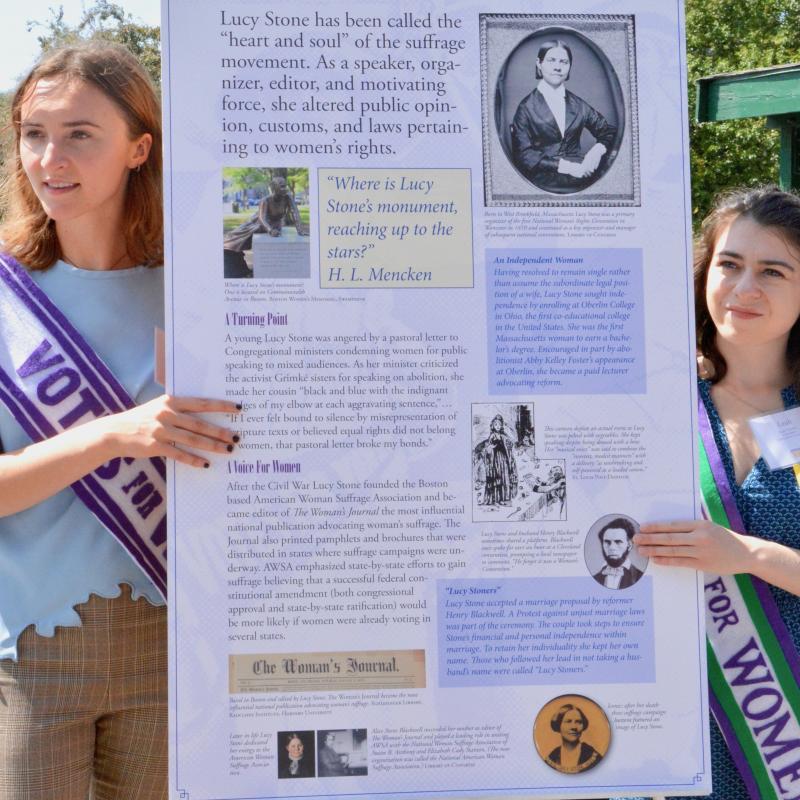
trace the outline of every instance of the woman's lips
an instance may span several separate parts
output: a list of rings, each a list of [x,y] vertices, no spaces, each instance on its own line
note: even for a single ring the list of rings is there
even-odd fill
[[[44,181],[43,184],[47,191],[52,194],[62,194],[71,191],[78,187],[78,183],[62,181]]]
[[[728,307],[727,309],[733,317],[740,319],[754,319],[763,315],[759,312],[745,308],[739,307]]]

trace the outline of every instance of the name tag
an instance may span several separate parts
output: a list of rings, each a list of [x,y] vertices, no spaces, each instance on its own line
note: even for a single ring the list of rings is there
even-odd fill
[[[781,469],[800,463],[800,406],[786,410],[751,418],[749,424],[761,450],[762,456],[771,470]]]

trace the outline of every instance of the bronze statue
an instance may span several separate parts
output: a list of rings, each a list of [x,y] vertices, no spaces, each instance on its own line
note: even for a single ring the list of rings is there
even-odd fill
[[[252,234],[266,233],[274,237],[279,237],[285,224],[294,225],[299,236],[309,236],[308,228],[301,220],[297,206],[287,186],[286,179],[277,175],[270,181],[270,194],[261,200],[256,212],[251,219],[229,232],[224,239],[225,261],[225,278],[247,277],[251,274],[245,263],[243,251],[252,249]]]

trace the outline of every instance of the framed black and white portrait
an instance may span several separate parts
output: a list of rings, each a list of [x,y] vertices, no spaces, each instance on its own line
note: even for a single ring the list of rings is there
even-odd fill
[[[638,137],[633,16],[627,15],[533,15],[481,14],[481,40],[485,201],[487,206],[530,205],[593,205],[622,206],[639,204]]]

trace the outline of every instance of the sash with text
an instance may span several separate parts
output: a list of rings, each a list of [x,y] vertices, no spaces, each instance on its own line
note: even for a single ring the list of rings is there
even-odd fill
[[[18,263],[6,255],[1,255],[0,263],[0,399],[33,442],[42,441],[89,420],[129,409],[135,404],[126,391],[85,340]],[[72,484],[72,488],[85,505],[120,543],[166,598],[166,467],[163,458],[147,459],[115,458]]]
[[[759,578],[745,574],[721,577],[707,574],[705,581],[709,681],[711,690],[710,705],[734,760],[753,800],[797,800],[800,796],[800,687],[800,659],[767,584]],[[701,487],[705,514],[715,523],[741,533],[746,533],[725,469],[713,436],[707,410],[699,399],[699,443]]]

